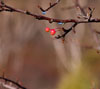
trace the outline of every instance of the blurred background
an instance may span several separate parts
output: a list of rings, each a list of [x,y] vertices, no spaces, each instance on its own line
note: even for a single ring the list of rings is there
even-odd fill
[[[2,77],[3,71],[7,77],[8,78],[15,81],[19,80],[23,86],[24,86],[28,89],[95,89],[100,88],[100,53],[99,55],[100,43],[100,38],[99,34],[95,33],[94,30],[96,31],[100,31],[100,23],[84,24],[82,24],[78,25],[75,29],[76,33],[75,34],[72,30],[70,33],[66,35],[64,44],[61,39],[54,39],[54,36],[52,36],[48,33],[44,32],[46,27],[53,28],[63,27],[67,28],[72,25],[71,24],[59,25],[56,23],[49,24],[48,21],[41,21],[37,20],[33,17],[17,13],[1,12],[0,15],[0,74]],[[81,12],[75,7],[71,8],[68,8],[74,6],[76,2],[75,0],[61,0],[60,3],[46,13],[46,16],[54,18],[65,19],[70,19],[76,18],[77,20],[77,14]],[[43,9],[48,7],[50,2],[53,3],[57,0],[4,0],[4,2],[8,5],[24,10],[29,10],[30,12],[42,15],[42,13],[38,7],[36,6],[40,5]],[[87,14],[88,10],[87,7],[95,8],[93,15],[94,18],[100,18],[100,0],[79,0],[79,3],[85,10]],[[56,35],[61,34],[58,30]],[[1,89],[6,89],[4,88],[0,88]]]

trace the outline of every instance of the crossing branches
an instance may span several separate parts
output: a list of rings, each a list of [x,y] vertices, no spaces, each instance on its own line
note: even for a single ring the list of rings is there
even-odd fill
[[[27,15],[34,17],[35,19],[48,21],[50,24],[55,23],[62,23],[63,24],[72,23],[73,25],[67,29],[66,30],[63,26],[62,29],[64,33],[61,35],[56,36],[55,38],[60,39],[60,38],[64,38],[67,34],[68,33],[79,24],[86,23],[100,23],[100,19],[96,18],[92,18],[92,16],[94,9],[93,9],[89,7],[90,13],[89,12],[88,17],[86,14],[81,17],[85,18],[83,20],[77,19],[58,19],[49,17],[42,15],[35,14],[27,10],[25,11],[26,10],[17,9],[11,6],[6,4],[2,1],[0,3],[0,12],[5,12],[3,11],[8,12],[12,12],[10,13],[15,12]],[[45,10],[41,7],[39,5],[40,10],[45,12],[52,8],[60,2],[60,0],[57,0],[54,4],[50,4],[50,6],[46,9]],[[79,4],[77,4],[77,5],[83,13],[85,13],[83,9],[81,8]]]

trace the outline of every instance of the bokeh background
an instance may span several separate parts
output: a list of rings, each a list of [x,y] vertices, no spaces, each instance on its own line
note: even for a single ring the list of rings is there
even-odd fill
[[[5,73],[6,77],[10,79],[15,81],[19,80],[23,86],[24,86],[28,89],[99,89],[100,87],[100,55],[99,53],[100,45],[99,43],[100,35],[94,32],[94,30],[96,31],[100,31],[100,24],[98,23],[86,24],[82,24],[78,25],[75,29],[76,33],[72,31],[67,35],[66,36],[64,44],[61,39],[58,40],[56,39],[48,33],[44,32],[46,27],[54,28],[63,27],[67,28],[72,25],[71,24],[59,25],[57,23],[53,23],[51,24],[46,21],[41,21],[37,20],[33,17],[25,15],[18,13],[0,12],[0,75],[2,76],[3,72]],[[82,13],[76,7],[72,8],[68,8],[75,5],[75,0],[61,0],[61,2],[53,8],[49,10],[46,14],[46,16],[54,18],[65,19],[76,18],[77,20],[77,14]],[[37,6],[39,5],[44,8],[48,7],[50,2],[54,3],[57,0],[4,0],[5,3],[14,7],[17,8],[24,10],[28,10],[34,13],[42,15],[42,13]],[[100,0],[79,0],[79,3],[85,10],[87,14],[89,12],[87,8],[88,7],[95,8],[93,15],[94,18],[100,18]],[[56,35],[61,34],[58,30]],[[0,89],[4,89],[6,88],[1,87]]]

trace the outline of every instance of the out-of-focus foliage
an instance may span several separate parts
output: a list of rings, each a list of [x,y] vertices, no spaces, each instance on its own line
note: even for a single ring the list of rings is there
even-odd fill
[[[78,70],[75,72],[75,73],[67,75],[68,76],[63,76],[62,81],[61,81],[58,89],[91,89],[95,86],[92,86],[92,82],[91,75],[90,76],[89,72],[87,72],[87,69],[82,69],[82,68]],[[95,82],[95,81],[94,80],[94,82]]]

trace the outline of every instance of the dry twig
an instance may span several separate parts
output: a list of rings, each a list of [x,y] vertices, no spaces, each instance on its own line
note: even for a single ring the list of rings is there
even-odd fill
[[[4,77],[3,75],[1,78],[0,76],[0,85],[1,85],[6,88],[9,89],[28,89],[24,87],[20,84],[14,81]]]
[[[45,13],[46,12],[55,6],[61,1],[59,0],[56,1],[56,2],[52,4],[50,2],[50,6],[46,9],[44,9],[40,6],[37,7],[41,10],[41,11]]]
[[[64,32],[62,35],[58,35],[58,37],[54,37],[58,39],[63,37],[64,38],[67,34],[69,32],[79,24],[82,23],[100,23],[100,19],[96,18],[92,18],[92,15],[93,11],[90,11],[92,12],[88,15],[90,15],[88,19],[83,20],[71,19],[57,19],[48,17],[41,15],[34,14],[28,11],[26,11],[18,9],[15,8],[5,4],[2,0],[0,3],[0,10],[1,12],[5,11],[12,12],[16,12],[24,14],[35,17],[36,19],[41,20],[45,20],[49,22],[50,23],[54,23],[52,22],[59,23],[64,23],[64,24],[68,23],[72,23],[75,25],[73,25],[68,29],[64,30]],[[60,0],[57,0],[57,2],[51,5],[50,6],[50,7],[43,11],[48,11],[51,7],[52,9],[54,5],[55,7],[56,3],[57,5]],[[83,9],[82,9],[78,3],[77,4],[76,6],[78,6],[84,14],[85,16],[85,13]]]

